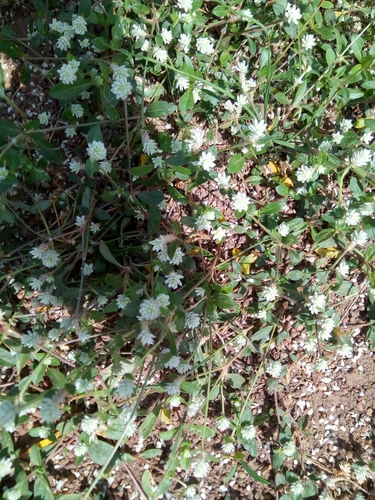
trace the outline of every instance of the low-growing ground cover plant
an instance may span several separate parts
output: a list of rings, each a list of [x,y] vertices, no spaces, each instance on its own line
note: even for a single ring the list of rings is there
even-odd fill
[[[20,37],[17,24],[5,23],[0,32],[0,50],[4,53],[0,75],[0,115],[1,332],[0,363],[2,367],[0,476],[6,499],[33,498],[105,498],[118,467],[125,466],[133,482],[132,498],[229,498],[237,477],[245,477],[250,489],[282,499],[327,498],[344,491],[358,499],[372,491],[375,466],[370,452],[338,462],[331,473],[303,447],[314,431],[304,402],[298,420],[282,398],[294,367],[327,379],[334,358],[343,365],[357,354],[355,326],[346,323],[348,311],[360,302],[364,309],[360,324],[372,349],[375,345],[374,272],[375,239],[374,70],[374,9],[370,2],[290,1],[209,2],[181,0],[174,2],[102,1],[37,2],[27,12],[27,33]],[[52,481],[48,463],[70,453],[78,468],[89,462],[99,466],[79,492],[61,492],[62,485]],[[19,63],[16,75],[24,92],[10,93],[5,60]],[[229,470],[215,488],[209,488],[211,478],[225,465]],[[143,467],[141,478],[135,477],[130,468],[135,462]],[[26,105],[30,95],[38,104]]]

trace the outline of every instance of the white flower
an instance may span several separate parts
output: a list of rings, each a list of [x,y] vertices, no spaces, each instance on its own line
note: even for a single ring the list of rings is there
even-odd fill
[[[40,291],[42,287],[43,283],[43,281],[37,278],[31,278],[27,280],[29,284],[31,289],[35,291]]]
[[[290,230],[289,226],[285,223],[283,222],[278,226],[277,230],[282,237],[286,237],[289,234]]]
[[[215,167],[215,156],[212,152],[208,151],[207,152],[203,151],[200,158],[197,164],[201,166],[203,170],[208,171],[209,171]]]
[[[190,11],[192,7],[193,0],[178,0],[177,3],[177,5],[180,9],[185,11],[186,13]]]
[[[140,319],[143,320],[152,321],[159,317],[160,313],[160,307],[158,301],[153,298],[149,299],[147,299],[142,302],[140,306]]]
[[[364,133],[361,138],[362,142],[363,142],[367,145],[373,140],[373,136],[371,131],[368,131]]]
[[[316,39],[314,35],[308,34],[304,36],[302,40],[302,46],[304,50],[311,50],[316,44]]]
[[[176,379],[171,382],[167,382],[165,386],[166,392],[167,390],[168,395],[173,396],[178,395],[180,392],[180,388],[182,381],[178,379]]]
[[[287,3],[285,14],[286,18],[289,23],[298,24],[299,19],[301,19],[302,15],[299,8],[289,3]]]
[[[165,284],[171,289],[176,289],[180,286],[182,286],[182,283],[183,275],[179,274],[176,272],[172,271],[172,272],[166,275],[166,277]]]
[[[271,285],[264,287],[262,293],[262,297],[268,302],[272,302],[279,296],[277,288],[275,284],[271,284]]]
[[[351,238],[354,245],[359,246],[364,246],[366,243],[368,239],[368,238],[367,234],[363,231],[362,230],[358,230],[354,232],[353,231],[352,237],[353,238]]]
[[[236,192],[232,197],[231,203],[232,205],[233,210],[240,212],[245,211],[246,211],[250,203],[250,199],[245,195],[247,194],[240,192]]]
[[[169,360],[164,363],[165,368],[173,369],[178,367],[180,363],[180,360],[179,356],[173,355],[172,355]],[[171,352],[170,351],[169,349],[163,349],[161,353],[163,354],[167,354]]]
[[[71,110],[72,116],[77,117],[75,118],[80,118],[83,116],[84,112],[84,111],[83,107],[79,104],[72,104],[71,106]]]
[[[51,116],[49,112],[44,112],[39,114],[38,113],[38,117],[40,124],[47,125],[48,125],[49,120]]]
[[[79,66],[79,62],[74,60],[73,60],[68,63],[62,65],[61,69],[58,70],[61,82],[64,84],[71,84],[75,82],[77,78],[76,74],[78,70]]]
[[[215,241],[221,241],[226,237],[227,233],[226,229],[225,231],[220,225],[218,228],[214,229],[212,229],[212,236]]]
[[[185,328],[192,329],[193,329],[198,327],[200,323],[200,319],[198,314],[193,312],[187,312],[185,316]]]
[[[255,425],[245,425],[241,430],[242,437],[246,440],[250,440],[255,438],[256,436],[256,430],[254,426]]]
[[[344,137],[344,135],[340,132],[339,131],[332,134],[332,136],[333,142],[338,145],[338,143],[339,145]]]
[[[205,131],[197,127],[195,127],[190,131],[190,135],[191,137],[187,142],[190,150],[196,150],[194,151],[200,150],[205,140]]]
[[[368,478],[372,478],[373,476],[370,470],[367,465],[359,465],[355,464],[352,468],[354,471],[357,480],[359,484],[363,484]]]
[[[231,177],[226,175],[225,172],[219,172],[215,181],[219,186],[219,188],[225,190],[229,189],[231,180]]]
[[[69,36],[63,35],[56,41],[56,46],[59,50],[63,51],[67,51],[71,46],[71,39]]]
[[[186,53],[188,53],[191,41],[191,36],[186,34],[181,34],[179,38],[178,43],[182,51],[183,51]]]
[[[169,259],[169,262],[173,265],[180,265],[182,262],[185,255],[181,249],[182,248],[176,248],[175,252],[172,258]]]
[[[358,211],[354,210],[348,211],[344,218],[345,223],[349,225],[350,226],[357,226],[359,223],[361,219],[361,215]]]
[[[310,167],[303,165],[301,165],[298,169],[296,173],[297,180],[302,183],[310,182],[313,180],[315,173],[315,169],[314,167]]]
[[[88,144],[87,152],[90,158],[90,160],[94,161],[98,161],[103,160],[105,159],[107,155],[107,151],[103,142],[95,140]]]
[[[93,263],[88,264],[86,263],[85,263],[83,268],[83,272],[84,276],[88,276],[92,274],[93,272]]]
[[[350,163],[355,167],[363,167],[368,163],[371,161],[371,151],[367,149],[359,149],[354,152],[354,153],[351,158]]]
[[[345,343],[344,343],[338,348],[338,352],[342,357],[347,358],[351,358],[353,355],[353,349],[352,345]]]
[[[199,479],[204,478],[207,476],[210,470],[210,466],[209,463],[206,458],[206,454],[203,452],[199,452],[196,457],[196,460],[192,462],[191,466],[192,466],[194,476]]]
[[[197,297],[204,297],[206,293],[204,289],[205,288],[199,287],[198,286],[195,290],[195,293]]]
[[[177,370],[179,374],[184,374],[190,371],[191,369],[191,368],[190,364],[186,361],[182,360],[180,360],[180,364],[178,365]]]
[[[338,272],[344,277],[348,274],[350,269],[349,266],[345,261],[346,260],[342,260],[337,268],[337,272]]]
[[[230,428],[230,420],[224,416],[221,417],[220,416],[217,422],[217,428],[222,432],[224,432]]]
[[[206,213],[202,215],[197,217],[196,222],[196,226],[198,230],[207,230],[207,231],[211,229],[211,222],[212,221],[208,220]]]
[[[331,317],[319,321],[318,326],[318,333],[319,339],[324,341],[329,340],[330,337],[333,330],[335,326],[335,322],[333,318]]]
[[[53,268],[54,267],[60,262],[60,258],[58,253],[54,250],[50,249],[45,251],[42,255],[41,259],[43,264],[44,265],[49,268]]]
[[[235,107],[234,102],[228,99],[224,103],[224,109],[230,113],[234,113],[235,111]]]
[[[164,236],[159,236],[159,237],[151,241],[150,244],[152,246],[153,250],[159,252],[164,251],[168,248],[167,247]]]
[[[207,37],[203,37],[205,38],[198,38],[196,42],[196,47],[198,51],[199,52],[206,55],[211,55],[214,53],[215,49],[213,45],[213,43],[211,39]]]
[[[282,448],[281,450],[284,455],[288,457],[290,457],[294,456],[297,451],[297,448],[293,441],[288,441],[290,442],[285,443]]]
[[[72,19],[72,27],[76,35],[82,35],[86,33],[87,29],[87,24],[86,20],[82,16],[75,14],[73,14]]]
[[[266,371],[272,376],[270,377],[278,378],[280,377],[283,369],[283,366],[281,362],[277,361],[270,361],[270,363],[269,363]]]
[[[254,145],[259,139],[260,139],[266,135],[267,129],[267,125],[265,121],[263,119],[261,120],[254,119],[253,123],[249,125],[249,129],[251,133],[252,134],[251,139]]]
[[[167,61],[168,55],[167,51],[164,49],[160,48],[156,48],[154,52],[154,55],[155,59],[163,63],[164,63]]]
[[[112,168],[111,162],[107,161],[102,161],[100,162],[99,163],[99,171],[103,174],[108,174],[111,172]]]
[[[111,91],[116,97],[118,99],[126,100],[128,96],[132,93],[132,86],[130,81],[125,77],[123,78],[116,78],[113,82],[111,86]]]
[[[134,393],[136,388],[132,378],[126,378],[120,382],[117,389],[116,388],[116,393],[120,395],[121,398],[126,398],[131,397]]]
[[[309,296],[309,302],[306,304],[308,309],[309,309],[312,314],[317,314],[324,311],[326,306],[326,299],[325,295],[315,292],[313,296]]]
[[[95,234],[99,231],[100,231],[100,225],[96,223],[92,222],[90,224],[90,233],[91,231],[94,235]]]
[[[145,39],[141,47],[141,51],[146,52],[148,52],[151,44],[149,40]]]
[[[250,79],[243,79],[243,81],[241,81],[241,86],[244,93],[251,92],[249,91],[253,91],[256,89],[257,85],[256,81],[252,78],[248,78]]]
[[[91,416],[85,415],[82,421],[81,422],[81,427],[83,432],[87,433],[90,437],[90,441],[91,441],[98,429],[100,424],[100,421],[97,416]]]
[[[163,40],[164,44],[169,45],[172,40],[172,32],[169,30],[165,28],[162,28],[161,35],[161,36]]]
[[[128,297],[124,294],[120,294],[116,299],[116,303],[119,309],[125,309],[127,305],[131,302],[129,297]]]
[[[140,26],[141,25],[134,24],[130,32],[131,36],[135,38],[137,40],[141,38],[143,38],[147,36],[147,31],[145,31],[145,27],[144,25]]]
[[[4,479],[3,478],[11,473],[13,467],[13,463],[11,458],[8,458],[4,457],[0,459],[0,480]]]
[[[152,334],[146,321],[142,321],[141,324],[142,326],[140,334],[137,337],[138,339],[144,346],[153,344],[155,337],[156,336]]]
[[[343,133],[345,133],[349,131],[352,127],[352,120],[346,119],[344,119],[340,124],[340,128]]]
[[[84,226],[86,222],[85,216],[76,216],[76,220],[75,225],[80,228]]]
[[[235,451],[235,447],[233,441],[233,440],[230,436],[226,436],[223,441],[222,448],[223,452],[227,454],[233,453]]]
[[[170,304],[170,299],[169,295],[165,294],[159,294],[156,299],[160,307],[167,308]]]
[[[159,152],[156,141],[150,138],[149,134],[145,131],[141,131],[141,138],[143,150],[143,152],[149,156],[153,155],[155,153]]]
[[[188,78],[182,75],[178,74],[175,75],[175,80],[176,88],[182,91],[188,89],[189,86],[189,82]]]

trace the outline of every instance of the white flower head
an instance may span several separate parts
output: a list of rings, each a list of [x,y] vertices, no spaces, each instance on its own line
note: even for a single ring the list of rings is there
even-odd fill
[[[294,442],[293,441],[289,441],[283,445],[281,450],[282,452],[285,456],[290,457],[294,456],[298,450]]]
[[[357,230],[353,232],[351,240],[355,246],[363,246],[367,243],[368,239],[367,233],[362,230]]]
[[[72,19],[72,27],[74,31],[75,34],[79,35],[83,35],[86,33],[87,29],[87,24],[86,20],[82,16],[75,14],[73,14]]]
[[[344,137],[344,135],[340,132],[338,131],[332,134],[332,136],[333,142],[338,145],[339,145]]]
[[[0,459],[0,480],[4,479],[3,478],[11,473],[13,467],[13,463],[11,458],[7,457],[4,457]]]
[[[204,38],[198,38],[196,42],[196,45],[197,51],[203,54],[208,56],[213,54],[215,50],[213,43],[211,39],[207,37],[202,37]]]
[[[215,156],[212,152],[208,151],[204,151],[201,155],[199,160],[198,163],[202,168],[203,170],[208,171],[212,170],[215,166]]]
[[[140,332],[138,336],[137,337],[140,342],[145,346],[153,344],[155,337],[151,332],[148,325],[147,321],[142,320],[141,323],[142,327]]]
[[[178,0],[177,2],[177,6],[182,10],[183,10],[187,13],[190,12],[191,8],[192,8],[193,0]]]
[[[172,39],[172,32],[169,30],[165,28],[162,28],[161,33],[160,33],[164,43],[165,44],[167,45],[171,43]]]
[[[232,200],[231,202],[233,210],[235,210],[239,212],[245,211],[247,210],[250,203],[250,199],[246,196],[246,194],[241,192],[237,192],[232,196]]]
[[[189,86],[189,79],[183,75],[177,74],[175,76],[175,82],[176,88],[180,90],[181,91],[187,90]]]
[[[337,268],[337,272],[341,274],[344,277],[348,275],[350,270],[349,266],[345,260],[342,260]]]
[[[157,300],[153,298],[151,298],[143,301],[140,306],[140,320],[152,321],[159,317],[160,313],[160,306]]]
[[[297,25],[299,20],[302,16],[300,9],[294,5],[287,3],[287,4],[285,12],[285,16],[289,24],[293,23]]]
[[[257,141],[265,136],[267,131],[267,124],[263,119],[259,120],[255,119],[254,120],[249,126],[249,130],[251,133],[251,140],[254,145]]]
[[[159,152],[156,141],[150,138],[150,137],[147,131],[142,131],[141,134],[141,138],[143,150],[143,152],[149,156],[150,156],[158,152]]]
[[[310,166],[301,165],[298,169],[296,173],[297,180],[302,183],[310,182],[314,179],[315,175],[315,169],[313,166],[309,167]]]
[[[271,285],[264,287],[262,293],[262,297],[268,302],[274,302],[278,296],[279,294],[277,288],[275,284],[271,284]]]
[[[42,262],[46,267],[51,268],[55,267],[59,264],[60,260],[60,256],[59,255],[55,250],[49,249],[44,252],[43,253],[41,258]]]
[[[188,53],[191,42],[191,36],[183,33],[184,34],[181,34],[179,38],[178,43],[180,47],[183,52]]]
[[[289,226],[285,223],[283,222],[278,226],[277,230],[282,237],[286,237],[289,234],[290,230]]]
[[[245,425],[241,430],[242,437],[246,440],[251,440],[255,438],[256,436],[256,430],[254,426],[255,425]]]
[[[343,119],[340,124],[340,131],[341,129],[342,133],[346,133],[347,132],[352,128],[353,124],[352,120],[348,119]]]
[[[90,158],[90,160],[94,161],[98,161],[103,160],[105,159],[107,155],[107,151],[103,142],[95,140],[88,144],[87,152]]]
[[[309,296],[309,301],[307,304],[308,309],[309,309],[312,314],[319,314],[319,313],[324,311],[326,307],[326,299],[325,295],[315,292],[313,296]]]
[[[187,312],[185,316],[185,327],[189,329],[193,329],[198,327],[200,323],[200,319],[198,314],[193,312]]]
[[[363,167],[367,165],[371,160],[372,152],[368,149],[357,149],[353,154],[351,158],[350,163],[355,167]]]
[[[225,172],[219,172],[215,181],[219,186],[219,188],[224,190],[228,190],[230,186],[231,178],[230,176],[225,174]]]
[[[272,360],[274,361],[270,361],[267,367],[267,373],[268,373],[274,378],[278,378],[280,377],[283,370],[283,366],[281,362]]]
[[[166,275],[166,277],[165,284],[172,290],[176,289],[180,286],[182,286],[182,281],[181,281],[184,277],[184,276],[174,271],[173,271]]]
[[[215,241],[220,242],[227,236],[228,231],[227,231],[222,227],[220,226],[215,229],[212,229],[212,236]]]
[[[192,467],[194,476],[199,479],[205,478],[208,474],[210,470],[210,465],[208,461],[204,452],[199,452],[196,457],[196,460],[191,463]]]
[[[361,215],[358,211],[354,210],[351,210],[347,212],[344,218],[345,223],[350,226],[358,226],[358,223],[359,225],[361,219]]]
[[[312,49],[316,44],[316,40],[315,36],[310,34],[306,34],[303,38],[302,41],[302,45],[303,49],[307,51]]]
[[[71,84],[75,82],[77,78],[77,73],[79,66],[80,62],[73,60],[68,63],[62,65],[61,69],[58,70],[61,82],[64,84]]]
[[[166,50],[159,47],[157,47],[154,51],[154,56],[157,61],[164,63],[167,61],[168,57],[168,53]]]

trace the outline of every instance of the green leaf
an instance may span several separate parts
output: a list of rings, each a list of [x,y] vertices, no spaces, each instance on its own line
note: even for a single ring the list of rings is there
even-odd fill
[[[34,497],[33,495],[34,500],[53,500],[54,496],[51,490],[50,485],[46,477],[44,476],[38,475],[34,485]]]
[[[293,102],[294,106],[298,106],[302,99],[305,97],[305,93],[307,88],[307,81],[304,81],[298,88],[296,95]]]
[[[113,264],[117,267],[122,270],[123,266],[117,261],[108,247],[102,239],[99,244],[99,250],[104,259]]]
[[[137,176],[144,176],[154,170],[154,165],[150,164],[152,165],[145,165],[137,167],[132,168],[131,170],[131,174]]]
[[[91,1],[89,0],[80,0],[78,8],[78,14],[83,17],[86,18],[88,18],[90,14],[91,10]]]
[[[252,469],[242,460],[241,459],[241,464],[250,477],[256,481],[262,484],[268,485],[271,483],[269,482],[260,476]]]
[[[369,216],[364,216],[362,220],[364,230],[367,234],[372,240],[375,240],[375,221]]]
[[[159,449],[148,449],[140,454],[139,456],[145,459],[151,459],[161,455],[163,452],[163,450]]]
[[[150,471],[149,470],[145,470],[142,476],[142,487],[145,493],[148,497],[149,498],[153,498],[154,496],[154,489],[153,491],[151,480],[152,482],[152,476]]]
[[[150,104],[147,109],[145,115],[149,117],[154,118],[166,116],[172,114],[176,109],[176,105],[163,101],[159,101]]]
[[[326,59],[327,63],[329,66],[333,64],[336,60],[336,55],[334,51],[331,47],[329,47],[326,52]]]
[[[251,340],[254,341],[265,341],[267,338],[270,332],[272,331],[273,327],[274,326],[270,325],[259,330],[254,334],[252,335]]]
[[[43,138],[32,135],[31,139],[37,151],[48,161],[53,162],[57,164],[61,164],[62,160],[60,153],[60,148],[57,148]]]
[[[53,422],[54,420],[59,418],[61,413],[59,407],[59,403],[52,398],[53,397],[44,397],[41,405],[40,412],[43,420],[47,422]]]
[[[244,384],[246,382],[245,378],[238,374],[234,373],[228,373],[225,378],[227,383],[236,389],[240,389]]]
[[[180,112],[183,113],[193,108],[194,104],[194,102],[193,93],[191,88],[188,88],[185,92],[181,97],[178,104]]]
[[[245,158],[240,154],[235,154],[230,160],[228,164],[228,172],[232,174],[234,174],[240,172],[243,167],[245,162]]]
[[[8,351],[2,348],[0,348],[0,366],[5,367],[10,367],[15,366],[16,363],[15,356],[14,356]]]
[[[42,459],[40,450],[37,446],[33,445],[30,450],[30,459],[33,464],[38,467],[42,466]]]
[[[191,427],[191,431],[199,436],[207,438],[212,438],[216,435],[215,430],[207,426],[203,425],[201,425],[193,424]]]
[[[108,443],[99,439],[97,441],[89,444],[88,449],[88,453],[92,461],[98,465],[103,466],[111,455],[112,455],[114,447]],[[109,466],[112,467],[119,465],[123,462],[122,458],[117,451],[112,458]]]
[[[162,192],[154,190],[150,190],[152,191],[140,191],[137,193],[137,197],[142,201],[147,204],[158,204],[160,203],[164,200],[164,196]]]
[[[270,203],[266,206],[259,210],[259,215],[273,215],[278,213],[281,211],[285,204],[285,200],[281,200],[281,201],[272,202]]]
[[[148,219],[148,231],[149,235],[153,235],[154,234],[158,231],[160,224],[162,212],[156,205],[151,205],[149,210]]]
[[[212,14],[216,16],[221,18],[226,16],[228,12],[228,7],[227,7],[223,5],[218,5],[220,6],[216,6],[212,11]]]
[[[274,95],[274,96],[276,100],[282,104],[286,105],[290,105],[290,100],[284,93],[280,92],[279,92]]]
[[[92,80],[88,81],[81,81],[79,80],[71,84],[67,84],[59,83],[53,86],[49,92],[49,96],[56,99],[63,100],[69,100],[73,99],[83,92],[89,89],[92,85]]]
[[[178,201],[178,202],[187,204],[188,202],[187,198],[185,196],[172,186],[168,186],[168,191],[173,200]]]
[[[237,304],[230,296],[226,294],[218,293],[213,299],[213,303],[218,307],[222,309],[225,309],[236,308]]]
[[[161,405],[157,405],[153,410],[146,418],[145,420],[139,428],[138,432],[143,438],[147,438],[150,434],[153,429],[156,422],[160,413]]]
[[[54,387],[58,389],[63,388],[68,382],[66,378],[63,373],[59,370],[51,367],[48,367],[47,374],[53,384]]]
[[[0,119],[0,137],[11,136],[18,136],[16,135],[22,134],[22,130],[17,126],[11,122],[5,119],[1,118]]]
[[[0,39],[0,52],[2,52],[12,58],[19,58],[26,57],[24,53],[18,45],[12,40],[4,40]]]

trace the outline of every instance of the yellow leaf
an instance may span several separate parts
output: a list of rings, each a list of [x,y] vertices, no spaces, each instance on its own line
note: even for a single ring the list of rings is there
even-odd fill
[[[268,168],[271,172],[272,173],[276,175],[280,175],[281,174],[281,170],[279,166],[275,163],[271,161],[270,161],[267,166]]]
[[[162,407],[161,414],[161,418],[163,422],[167,425],[170,425],[171,423],[170,415],[171,417],[171,412],[169,409],[163,408]]]
[[[318,255],[324,258],[337,258],[341,253],[342,252],[334,247],[330,247],[328,248],[317,248],[315,251]]]
[[[241,268],[244,274],[250,274],[250,264],[246,263],[241,265]]]
[[[55,442],[48,439],[44,439],[35,444],[39,448],[44,448]],[[56,431],[55,433],[55,437],[57,438],[61,435],[59,431]]]
[[[338,336],[339,337],[345,334],[344,333],[343,331],[342,331],[337,327],[336,326],[333,330],[334,335]]]
[[[217,220],[220,222],[225,222],[226,220],[226,219],[224,216],[219,219]]]
[[[232,249],[232,255],[235,257],[241,253],[241,250],[237,248],[233,248],[235,249]]]
[[[141,154],[140,157],[139,162],[139,166],[145,166],[147,164],[149,156],[145,154]]]
[[[283,184],[287,186],[288,187],[293,187],[294,185],[293,181],[289,178],[287,177],[283,177],[281,180]]]

